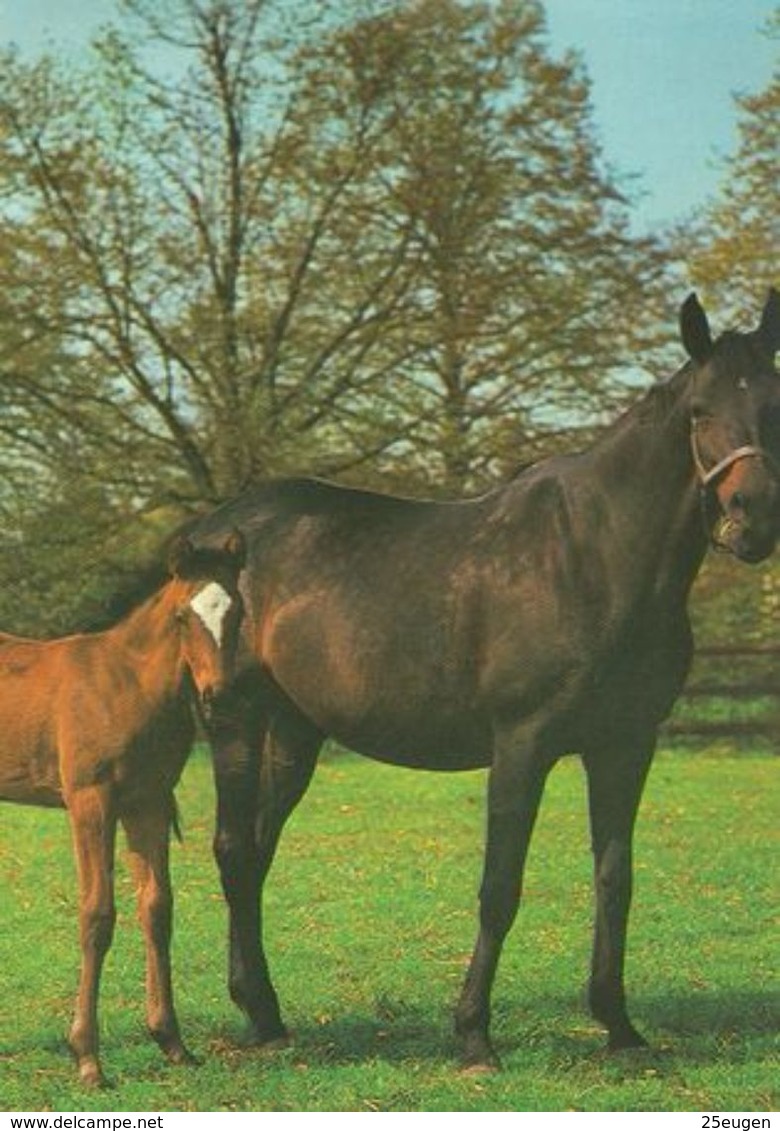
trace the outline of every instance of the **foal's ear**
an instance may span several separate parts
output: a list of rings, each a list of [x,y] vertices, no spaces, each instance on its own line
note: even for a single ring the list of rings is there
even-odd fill
[[[231,557],[237,570],[241,570],[246,563],[247,552],[246,539],[242,532],[235,527],[228,536],[222,546],[223,551]]]
[[[185,535],[178,535],[172,542],[168,554],[168,568],[171,575],[176,576],[180,576],[195,553],[195,549],[190,539]]]
[[[774,288],[770,288],[767,300],[765,304],[757,334],[762,346],[770,355],[774,355],[780,348],[780,294]]]
[[[683,344],[689,356],[693,360],[699,364],[703,364],[710,356],[713,346],[708,320],[706,314],[693,291],[682,305],[680,312],[680,331]]]

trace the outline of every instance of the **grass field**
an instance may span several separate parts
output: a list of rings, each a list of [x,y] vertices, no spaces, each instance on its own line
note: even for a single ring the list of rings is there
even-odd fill
[[[505,1070],[486,1079],[458,1075],[452,1060],[451,1013],[473,940],[482,840],[484,775],[413,774],[342,755],[326,755],[311,789],[288,826],[268,891],[269,946],[278,985],[296,1044],[287,1051],[266,1056],[241,1047],[242,1021],[225,992],[225,917],[210,848],[213,802],[210,768],[204,754],[193,757],[179,792],[186,841],[173,849],[177,902],[174,958],[178,1008],[185,1038],[204,1063],[196,1070],[168,1067],[143,1031],[143,953],[125,869],[118,874],[120,917],[102,985],[103,1066],[115,1086],[96,1095],[80,1090],[64,1042],[76,979],[76,894],[65,815],[4,805],[0,858],[3,928],[0,938],[0,1104],[3,1110],[208,1111],[389,1111],[671,1110],[770,1111],[778,1108],[778,763],[773,757],[660,754],[650,778],[637,829],[635,902],[630,934],[628,980],[635,1021],[653,1042],[653,1051],[607,1056],[581,1002],[590,949],[591,887],[583,776],[577,762],[563,762],[551,777],[530,855],[524,907],[505,950],[495,990],[494,1032]]]

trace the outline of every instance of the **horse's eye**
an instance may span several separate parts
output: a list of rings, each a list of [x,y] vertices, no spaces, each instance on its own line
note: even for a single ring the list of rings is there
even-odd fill
[[[772,405],[767,407],[762,411],[760,419],[760,427],[763,442],[775,450],[780,444],[780,405]]]
[[[184,624],[187,620],[187,609],[181,608],[176,610],[174,617],[175,621],[179,624]]]

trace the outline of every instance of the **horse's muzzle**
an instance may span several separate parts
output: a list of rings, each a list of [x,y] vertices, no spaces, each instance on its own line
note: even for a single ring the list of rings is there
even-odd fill
[[[723,515],[716,524],[713,537],[714,546],[722,551],[733,554],[737,559],[748,564],[757,564],[769,557],[775,548],[777,540],[777,533],[774,527],[764,524],[759,525],[745,522],[728,515]]]

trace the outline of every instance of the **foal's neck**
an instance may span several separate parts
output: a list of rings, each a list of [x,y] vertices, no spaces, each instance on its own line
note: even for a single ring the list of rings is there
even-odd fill
[[[175,697],[182,691],[185,666],[181,655],[180,636],[170,605],[168,587],[166,586],[131,613],[122,621],[104,634],[105,639],[114,647],[122,663],[133,667],[137,677],[149,695],[162,700]]]

